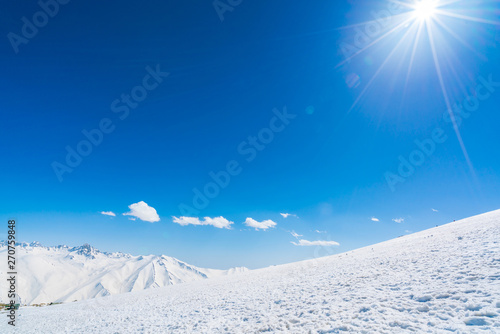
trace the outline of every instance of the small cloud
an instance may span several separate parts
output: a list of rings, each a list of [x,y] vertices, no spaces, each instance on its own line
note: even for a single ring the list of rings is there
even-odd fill
[[[323,233],[327,233],[327,231],[325,231],[315,230],[316,233],[321,233],[319,234]]]
[[[294,214],[286,213],[280,213],[281,216],[283,216],[283,218],[288,218],[290,216],[298,218],[298,216]]]
[[[138,219],[134,217],[129,217],[128,219],[132,221],[136,221]]]
[[[409,234],[413,232],[409,230],[405,230],[405,233]]]
[[[294,237],[298,239],[298,237],[299,237],[303,236],[298,234],[294,231],[290,231],[289,233]]]
[[[252,227],[256,229],[257,230],[261,229],[262,230],[267,230],[267,229],[275,227],[277,224],[271,220],[265,220],[261,222],[259,222],[251,218],[247,218],[244,224],[250,227]]]
[[[104,211],[100,212],[103,216],[104,215],[115,217],[116,215],[114,212],[110,211]]]
[[[434,212],[438,212],[438,210],[433,208],[430,209]]]
[[[396,218],[391,220],[395,221],[393,222],[399,223],[403,223],[404,222],[404,218]]]
[[[180,226],[195,225],[203,225],[207,226],[208,225],[213,226],[217,228],[223,228],[230,229],[230,226],[234,223],[221,216],[213,218],[208,217],[204,217],[204,220],[201,220],[197,217],[177,217],[173,216],[173,222],[182,225]]]
[[[333,241],[324,241],[320,240],[314,241],[310,241],[302,239],[297,243],[295,242],[290,242],[293,244],[297,246],[337,246],[341,245],[337,242]]]
[[[373,217],[370,219],[375,222],[379,222],[381,220],[377,219],[379,218]]]
[[[129,205],[130,212],[124,213],[122,215],[135,217],[143,221],[150,222],[152,222],[151,223],[160,221],[160,218],[155,209],[143,201],[140,201],[140,202]]]

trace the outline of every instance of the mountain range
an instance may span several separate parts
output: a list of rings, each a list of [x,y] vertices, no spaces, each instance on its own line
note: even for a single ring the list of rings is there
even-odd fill
[[[16,250],[18,279],[17,288],[21,303],[28,305],[46,303],[67,302],[148,289],[163,287],[176,284],[247,271],[247,268],[241,267],[222,270],[199,268],[169,256],[159,255],[135,256],[119,252],[112,253],[102,252],[88,244],[76,247],[70,247],[63,245],[52,247],[45,247],[36,241],[31,243],[17,243]],[[0,241],[0,258],[7,259],[7,241]],[[6,261],[2,261],[0,269],[0,277],[4,277],[6,270]],[[7,301],[7,289],[3,288],[0,303]]]

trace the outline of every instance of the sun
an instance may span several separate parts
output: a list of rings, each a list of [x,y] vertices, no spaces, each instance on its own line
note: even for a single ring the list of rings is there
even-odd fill
[[[430,19],[434,16],[436,12],[437,6],[436,0],[420,0],[415,2],[413,14],[416,19],[421,20],[426,20]]]
[[[454,48],[459,43],[483,58],[482,54],[478,53],[477,46],[471,46],[457,30],[463,31],[465,22],[495,26],[493,32],[500,27],[500,21],[492,7],[500,0],[469,1],[457,0],[389,0],[390,4],[403,7],[402,11],[397,10],[389,19],[389,23],[383,28],[379,26],[379,32],[368,36],[369,28],[379,21],[382,12],[387,12],[387,10],[380,11],[375,17],[377,19],[344,27],[360,29],[360,26],[364,25],[368,41],[364,46],[356,48],[350,47],[355,51],[337,64],[337,68],[347,63],[356,57],[377,45],[381,48],[383,43],[387,43],[396,37],[394,46],[387,48],[387,54],[359,94],[347,112],[351,112],[360,102],[384,69],[391,67],[390,71],[393,71],[396,57],[402,59],[409,55],[408,67],[403,87],[403,94],[405,94],[410,75],[414,67],[414,63],[417,58],[417,50],[423,41],[427,41],[434,65],[439,85],[458,141],[470,170],[474,175],[474,169],[453,114],[452,101],[447,85],[456,84],[463,88],[463,83],[457,82],[459,75],[456,68],[463,68],[459,58],[453,56],[458,52],[452,52],[447,38],[453,38]],[[358,29],[354,38],[356,40],[360,34]],[[355,82],[360,82],[357,74]],[[451,58],[456,62],[450,62]],[[390,13],[382,15],[386,16]]]

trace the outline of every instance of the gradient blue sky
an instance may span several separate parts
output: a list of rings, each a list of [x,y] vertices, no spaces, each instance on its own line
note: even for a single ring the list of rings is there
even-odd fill
[[[397,32],[346,63],[342,47],[353,44],[358,31],[366,25],[338,29],[374,18],[372,13],[387,9],[388,2],[342,1],[291,2],[243,1],[220,19],[211,1],[158,1],[112,3],[72,1],[59,7],[59,12],[15,53],[7,34],[22,34],[23,17],[30,18],[41,9],[36,2],[11,2],[1,4],[0,83],[0,144],[3,160],[0,166],[0,219],[6,223],[0,238],[5,239],[7,218],[18,219],[18,239],[48,245],[89,243],[104,251],[165,254],[202,267],[225,268],[232,266],[261,267],[350,250],[500,207],[499,105],[500,86],[493,90],[458,128],[470,159],[470,167],[451,124],[444,119],[447,108],[426,33],[422,33],[407,77],[414,40]],[[480,76],[500,83],[500,25],[448,17],[443,20],[460,42],[441,26],[434,31],[436,49],[450,106],[476,94]],[[207,226],[181,226],[172,222],[172,216],[181,216],[179,204],[192,204],[193,188],[202,189],[210,180],[209,173],[225,169],[228,161],[238,161],[242,170],[196,217],[224,217],[235,223],[230,230]],[[85,138],[81,131],[97,128],[102,118],[109,118],[115,127],[71,173],[64,174],[61,183],[51,167],[54,161],[64,163],[67,145],[74,148]],[[386,172],[397,173],[400,155],[407,159],[417,147],[414,141],[430,139],[436,127],[448,138],[408,177],[392,189],[386,181]],[[142,83],[147,66],[171,73],[123,120],[111,109],[112,102]],[[250,163],[238,151],[238,145],[270,125],[274,108],[297,115]],[[498,21],[499,2],[485,1],[466,8],[462,0],[454,5],[457,13]],[[161,220],[152,224],[123,215],[131,204],[144,201],[157,210]],[[335,240],[341,246],[329,248],[294,246],[293,230],[307,240]],[[248,216],[259,221],[272,219],[278,226],[259,232],[242,224]],[[380,66],[400,41],[404,40],[374,78]],[[102,216],[101,211],[115,211],[117,217]],[[299,216],[283,218],[285,211]]]

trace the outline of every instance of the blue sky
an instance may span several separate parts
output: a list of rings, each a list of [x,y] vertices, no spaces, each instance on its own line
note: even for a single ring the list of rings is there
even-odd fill
[[[0,167],[0,220],[18,219],[18,239],[48,245],[89,243],[104,251],[165,254],[202,267],[225,268],[232,266],[262,267],[346,251],[498,208],[500,201],[499,113],[500,89],[499,47],[498,2],[484,1],[471,5],[461,0],[441,10],[449,14],[432,17],[424,22],[412,16],[415,8],[406,7],[387,20],[383,14],[391,8],[388,2],[318,1],[314,3],[266,2],[218,2],[216,10],[212,1],[123,1],[119,5],[95,1],[58,4],[47,0],[52,16],[36,14],[42,10],[38,3],[14,2],[2,5],[0,54],[3,74],[0,78],[1,146],[4,160]],[[454,112],[456,131],[447,109],[465,101],[471,111]],[[215,194],[196,207],[193,188],[204,194],[206,187]],[[229,170],[233,173],[215,189],[211,174]],[[173,218],[183,216],[213,225],[179,225]],[[301,246],[299,240],[337,242],[338,246]],[[152,214],[133,204],[142,202],[155,210],[160,221],[148,222]],[[228,228],[213,226],[216,216],[234,223]],[[259,223],[272,220],[256,229],[244,223],[248,217]],[[68,148],[84,154],[67,163]],[[23,25],[39,19],[36,33]],[[94,135],[91,145],[83,131]],[[416,44],[418,24],[423,26]],[[369,20],[381,25],[368,27]],[[380,37],[397,26],[391,35]],[[111,210],[116,216],[102,215]],[[286,218],[279,213],[296,214]]]

